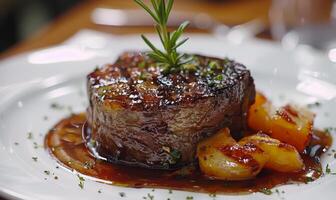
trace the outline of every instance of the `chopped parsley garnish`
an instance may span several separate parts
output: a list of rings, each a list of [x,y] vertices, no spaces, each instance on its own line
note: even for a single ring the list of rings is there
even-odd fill
[[[151,200],[154,200],[154,195],[152,195],[149,193],[147,193],[147,197]]]
[[[98,193],[102,193],[102,192],[99,188]]]
[[[123,192],[119,192],[120,197],[125,197],[127,195]]]
[[[180,160],[181,156],[181,152],[178,150],[174,149],[173,148],[170,152],[171,159],[169,160],[170,164],[174,164],[178,162]]]
[[[82,189],[84,188],[84,183],[85,179],[83,177],[78,174],[77,173],[78,180],[79,178],[79,182],[78,186]]]
[[[336,172],[332,172],[329,166],[329,164],[327,164],[326,167],[326,174],[336,175]]]
[[[197,65],[193,63],[187,63],[182,66],[183,70],[190,72],[195,72],[197,69]]]
[[[144,71],[140,73],[139,78],[141,80],[145,81],[151,78],[151,74],[147,72]]]
[[[271,195],[273,193],[270,189],[266,188],[263,188],[258,191],[266,195]]]
[[[50,108],[57,110],[63,110],[64,108],[65,107],[57,103],[52,103],[50,106]]]
[[[315,180],[311,177],[305,177],[305,183],[311,182]]]
[[[313,108],[321,106],[321,103],[320,102],[317,102],[309,104],[306,106],[309,108]]]
[[[42,147],[42,145],[39,145],[35,142],[33,142],[34,148],[36,149],[40,147]]]
[[[194,199],[193,196],[188,196],[187,195],[186,200],[193,200]]]
[[[28,139],[33,139],[33,133],[32,132],[28,132],[27,140]]]
[[[44,172],[46,175],[50,175],[50,171],[49,170],[45,170]]]
[[[213,70],[222,69],[222,68],[218,62],[216,61],[211,61],[209,64],[210,69]]]
[[[224,80],[223,79],[223,75],[221,74],[217,75],[215,78],[215,80],[220,81]]]
[[[326,127],[328,128],[324,128],[324,132],[326,133],[330,133],[329,134],[333,131],[336,131],[336,128],[332,127]]]
[[[32,157],[32,158],[36,163],[38,159],[38,157]]]
[[[331,169],[329,168],[329,164],[327,164],[326,167],[326,174],[330,174],[331,173]]]
[[[146,62],[144,61],[140,61],[142,62],[138,63],[138,67],[141,68],[145,68],[146,64]]]
[[[209,196],[212,197],[216,197],[216,193],[210,193]]]

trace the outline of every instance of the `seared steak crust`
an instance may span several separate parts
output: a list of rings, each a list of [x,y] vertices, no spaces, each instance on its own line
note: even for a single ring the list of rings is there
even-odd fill
[[[253,103],[255,94],[254,83],[249,71],[242,65],[231,60],[213,58],[197,55],[187,55],[194,58],[190,64],[183,66],[183,71],[167,73],[144,53],[127,52],[121,55],[116,63],[103,66],[88,75],[88,92],[90,103],[88,110],[88,124],[92,131],[91,139],[95,141],[96,149],[100,156],[107,158],[111,162],[152,168],[171,169],[187,164],[194,161],[196,146],[199,141],[224,127],[229,127],[231,131],[237,133],[245,128],[247,108]]]

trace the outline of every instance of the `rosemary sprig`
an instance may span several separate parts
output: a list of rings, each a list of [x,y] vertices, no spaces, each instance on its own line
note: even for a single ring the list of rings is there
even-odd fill
[[[142,0],[133,0],[138,4],[151,15],[155,22],[155,27],[156,31],[159,36],[160,40],[165,51],[164,52],[155,47],[144,35],[140,35],[144,41],[153,51],[148,53],[151,58],[155,60],[163,66],[165,71],[172,71],[179,70],[180,66],[189,62],[191,59],[182,59],[184,55],[177,52],[177,48],[186,42],[189,39],[187,38],[179,40],[183,32],[190,22],[187,21],[183,22],[178,28],[178,29],[172,32],[169,32],[167,26],[168,19],[174,2],[174,0],[151,0],[151,8],[145,4]]]

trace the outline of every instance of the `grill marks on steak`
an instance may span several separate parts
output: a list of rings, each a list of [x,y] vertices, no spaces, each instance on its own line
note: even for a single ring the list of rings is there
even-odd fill
[[[172,169],[191,162],[195,159],[196,144],[205,137],[213,134],[221,128],[228,127],[233,131],[240,131],[245,128],[247,108],[254,102],[255,91],[253,81],[249,71],[243,65],[227,59],[224,60],[197,55],[193,55],[194,59],[191,67],[195,67],[194,71],[186,70],[165,75],[157,64],[143,53],[127,52],[120,56],[116,63],[103,66],[88,75],[88,91],[90,102],[88,113],[88,122],[92,130],[92,138],[97,144],[96,149],[99,154],[112,162],[154,168]]]

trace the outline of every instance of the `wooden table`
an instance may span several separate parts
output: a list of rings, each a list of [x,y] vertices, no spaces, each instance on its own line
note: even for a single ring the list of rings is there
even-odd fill
[[[154,28],[136,27],[114,27],[98,25],[94,24],[91,20],[91,14],[94,9],[98,7],[107,8],[116,8],[120,9],[131,8],[138,8],[136,4],[131,0],[90,0],[78,5],[48,25],[31,37],[19,43],[1,54],[0,58],[6,58],[21,53],[61,43],[81,29],[92,29],[104,32],[116,34],[128,34],[152,32]],[[227,25],[236,25],[258,18],[268,24],[268,12],[271,0],[213,0],[209,1],[201,0],[175,0],[175,5],[174,9],[197,12],[206,12],[216,19]],[[258,36],[260,37],[265,38],[270,38],[268,31]],[[189,32],[200,32],[200,30],[188,29]],[[4,200],[1,196],[0,200]]]
[[[57,44],[62,42],[81,29],[87,28],[109,33],[118,34],[128,34],[135,33],[152,32],[154,28],[128,27],[117,27],[105,26],[94,24],[91,20],[91,14],[94,9],[98,7],[107,8],[116,8],[120,9],[131,8],[139,8],[132,0],[88,0],[88,1],[81,3],[39,31],[31,37],[23,41],[6,51],[0,54],[0,58],[5,58],[20,53]],[[175,0],[175,10],[191,11],[196,12],[205,12],[221,22],[228,25],[234,25],[239,24],[258,18],[268,23],[268,12],[271,0],[187,0]],[[260,35],[259,37],[270,38],[268,31]],[[188,29],[189,32],[200,32],[200,30]]]

